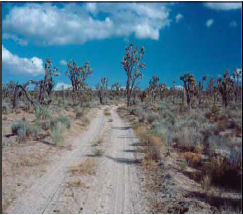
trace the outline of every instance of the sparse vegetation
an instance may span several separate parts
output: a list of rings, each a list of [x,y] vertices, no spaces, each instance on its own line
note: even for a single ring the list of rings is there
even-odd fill
[[[38,134],[38,132],[36,128],[31,128],[29,124],[26,120],[22,120],[18,121],[12,124],[11,128],[12,132],[13,135],[17,135],[18,136],[20,141],[23,142],[28,137],[33,136],[31,137],[36,137]]]
[[[61,126],[61,123],[57,122],[59,123],[57,123],[52,127],[51,132],[51,137],[53,141],[54,144],[56,145],[62,141],[63,139],[63,133],[62,135],[63,130]]]
[[[71,166],[70,172],[74,175],[91,175],[95,174],[96,164],[94,160],[90,158],[86,158],[83,162],[75,164],[72,168]]]
[[[46,61],[44,78],[38,81],[31,80],[23,84],[12,82],[3,85],[2,109],[3,125],[9,123],[11,127],[11,134],[5,134],[6,139],[14,136],[11,141],[25,143],[32,140],[41,141],[57,150],[72,128],[79,125],[79,129],[90,124],[89,113],[90,109],[94,107],[104,110],[105,120],[105,125],[116,127],[114,119],[115,114],[112,108],[119,105],[118,111],[122,117],[128,120],[139,140],[136,149],[128,151],[140,156],[138,162],[147,175],[146,183],[150,189],[155,188],[160,192],[169,192],[163,183],[174,183],[168,171],[172,172],[176,169],[177,173],[186,178],[188,182],[196,184],[201,193],[185,194],[184,198],[191,197],[210,204],[217,211],[224,212],[241,211],[241,208],[230,201],[225,207],[216,202],[213,192],[231,193],[235,192],[240,193],[242,186],[242,87],[240,83],[241,72],[236,69],[231,75],[229,70],[222,74],[223,78],[219,77],[216,79],[202,74],[198,82],[192,73],[183,73],[170,83],[171,87],[162,82],[163,77],[152,75],[148,82],[148,87],[144,89],[140,88],[138,80],[142,78],[141,70],[145,68],[145,64],[141,62],[146,51],[142,46],[140,51],[131,44],[126,49],[126,53],[121,62],[122,66],[126,73],[127,77],[125,90],[119,82],[108,85],[108,77],[102,77],[95,89],[88,86],[86,80],[93,72],[88,61],[82,66],[78,67],[74,60],[67,63],[68,71],[65,75],[70,79],[72,87],[67,89],[55,90],[54,76],[58,76],[56,67],[53,68],[49,57]],[[95,161],[103,159],[105,151],[102,145],[104,141],[102,135],[92,142],[91,155],[69,169],[72,176],[90,176],[96,174],[97,163]],[[188,212],[177,208],[165,210],[165,203],[160,204],[159,199],[152,199],[153,212]],[[70,187],[88,187],[84,182],[77,180],[66,184]],[[26,162],[26,166],[34,166],[30,163]],[[178,87],[177,82],[184,85]],[[116,162],[123,162],[122,158]]]

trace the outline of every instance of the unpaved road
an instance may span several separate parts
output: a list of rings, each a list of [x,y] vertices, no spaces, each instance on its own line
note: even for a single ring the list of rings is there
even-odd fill
[[[97,116],[91,122],[88,129],[85,133],[74,139],[74,149],[65,153],[62,157],[51,164],[46,172],[42,177],[37,179],[33,185],[29,188],[6,209],[5,213],[22,213],[26,214],[43,213],[145,213],[145,207],[144,198],[142,194],[140,174],[136,165],[138,161],[135,154],[137,139],[134,135],[132,130],[118,115],[116,111],[116,106],[107,107],[112,115],[106,116],[104,112],[105,107],[99,109]],[[70,174],[70,169],[78,163],[83,163],[87,158],[96,164],[95,174],[74,176]],[[102,156],[92,156],[94,149],[94,142],[101,136],[100,150],[102,151]],[[80,181],[79,186],[66,186],[69,183],[74,181]]]

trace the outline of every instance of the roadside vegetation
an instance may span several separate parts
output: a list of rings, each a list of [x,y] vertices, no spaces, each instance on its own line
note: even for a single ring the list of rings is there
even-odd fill
[[[146,92],[146,97],[142,100],[137,97],[131,101],[133,105],[120,107],[119,112],[121,116],[126,118],[132,124],[135,134],[139,137],[140,143],[140,149],[144,154],[142,161],[143,166],[147,171],[154,172],[158,172],[149,180],[154,183],[163,181],[159,172],[164,171],[166,161],[173,156],[177,158],[179,162],[177,166],[184,175],[198,183],[204,189],[201,195],[201,200],[205,201],[216,208],[219,213],[226,211],[234,212],[241,211],[241,197],[242,159],[242,132],[241,87],[232,86],[232,91],[222,92],[220,82],[218,79],[218,86],[214,86],[212,93],[209,88],[202,89],[199,94],[198,84],[194,79],[192,75],[187,74],[182,78],[182,82],[184,79],[190,82],[185,84],[183,89],[174,88],[161,90],[158,82],[159,78],[155,77],[150,81],[150,85]],[[232,83],[228,78],[229,72],[224,73],[224,85],[229,89]],[[157,205],[161,204],[157,202],[153,204],[153,208],[156,212],[169,213]],[[229,193],[239,192],[238,199],[234,199],[235,197]],[[191,89],[191,92],[185,90],[188,83]],[[223,199],[220,195],[226,196]],[[180,211],[172,211],[176,213]]]

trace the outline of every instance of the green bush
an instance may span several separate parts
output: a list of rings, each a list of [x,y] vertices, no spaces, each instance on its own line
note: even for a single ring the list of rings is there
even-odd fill
[[[63,139],[62,131],[63,133],[63,131],[61,127],[61,123],[59,122],[52,127],[51,137],[53,141],[54,144],[56,145],[62,141]]]
[[[48,107],[40,106],[40,105],[36,107],[35,111],[35,115],[38,120],[41,119],[46,119],[51,118],[51,116],[50,109]]]
[[[9,111],[9,107],[7,103],[3,102],[2,105],[2,113],[6,113],[6,115]]]
[[[64,124],[66,128],[69,129],[70,129],[71,125],[71,121],[66,117],[64,116],[60,116],[57,118],[57,122],[59,122],[63,124],[63,126]]]
[[[26,139],[26,137],[32,136],[37,137],[38,133],[38,129],[36,127],[32,128],[30,126],[28,122],[24,120],[20,120],[12,124],[11,128],[12,134],[13,134],[17,135],[20,139],[22,141]]]

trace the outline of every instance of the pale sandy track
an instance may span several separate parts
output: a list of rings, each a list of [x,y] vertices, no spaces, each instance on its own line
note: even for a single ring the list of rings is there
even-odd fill
[[[96,118],[92,120],[88,130],[82,135],[75,139],[77,146],[73,151],[68,152],[59,160],[51,165],[45,175],[37,180],[23,195],[18,198],[7,208],[6,213],[60,213],[144,213],[145,208],[144,198],[141,192],[141,183],[139,179],[139,173],[136,167],[137,161],[134,156],[135,146],[132,145],[138,141],[135,137],[131,128],[127,126],[125,122],[120,118],[116,112],[116,106],[109,107],[111,114],[112,122],[108,122],[108,118],[104,115],[103,110],[99,110]],[[67,189],[72,189],[64,186],[69,178],[68,170],[74,163],[79,162],[90,154],[92,141],[101,134],[105,135],[102,143],[102,147],[104,152],[103,156],[97,158],[93,158],[98,165],[96,170],[96,174],[89,179],[90,187],[83,191],[73,188],[72,191],[75,194],[72,201],[66,198]]]

